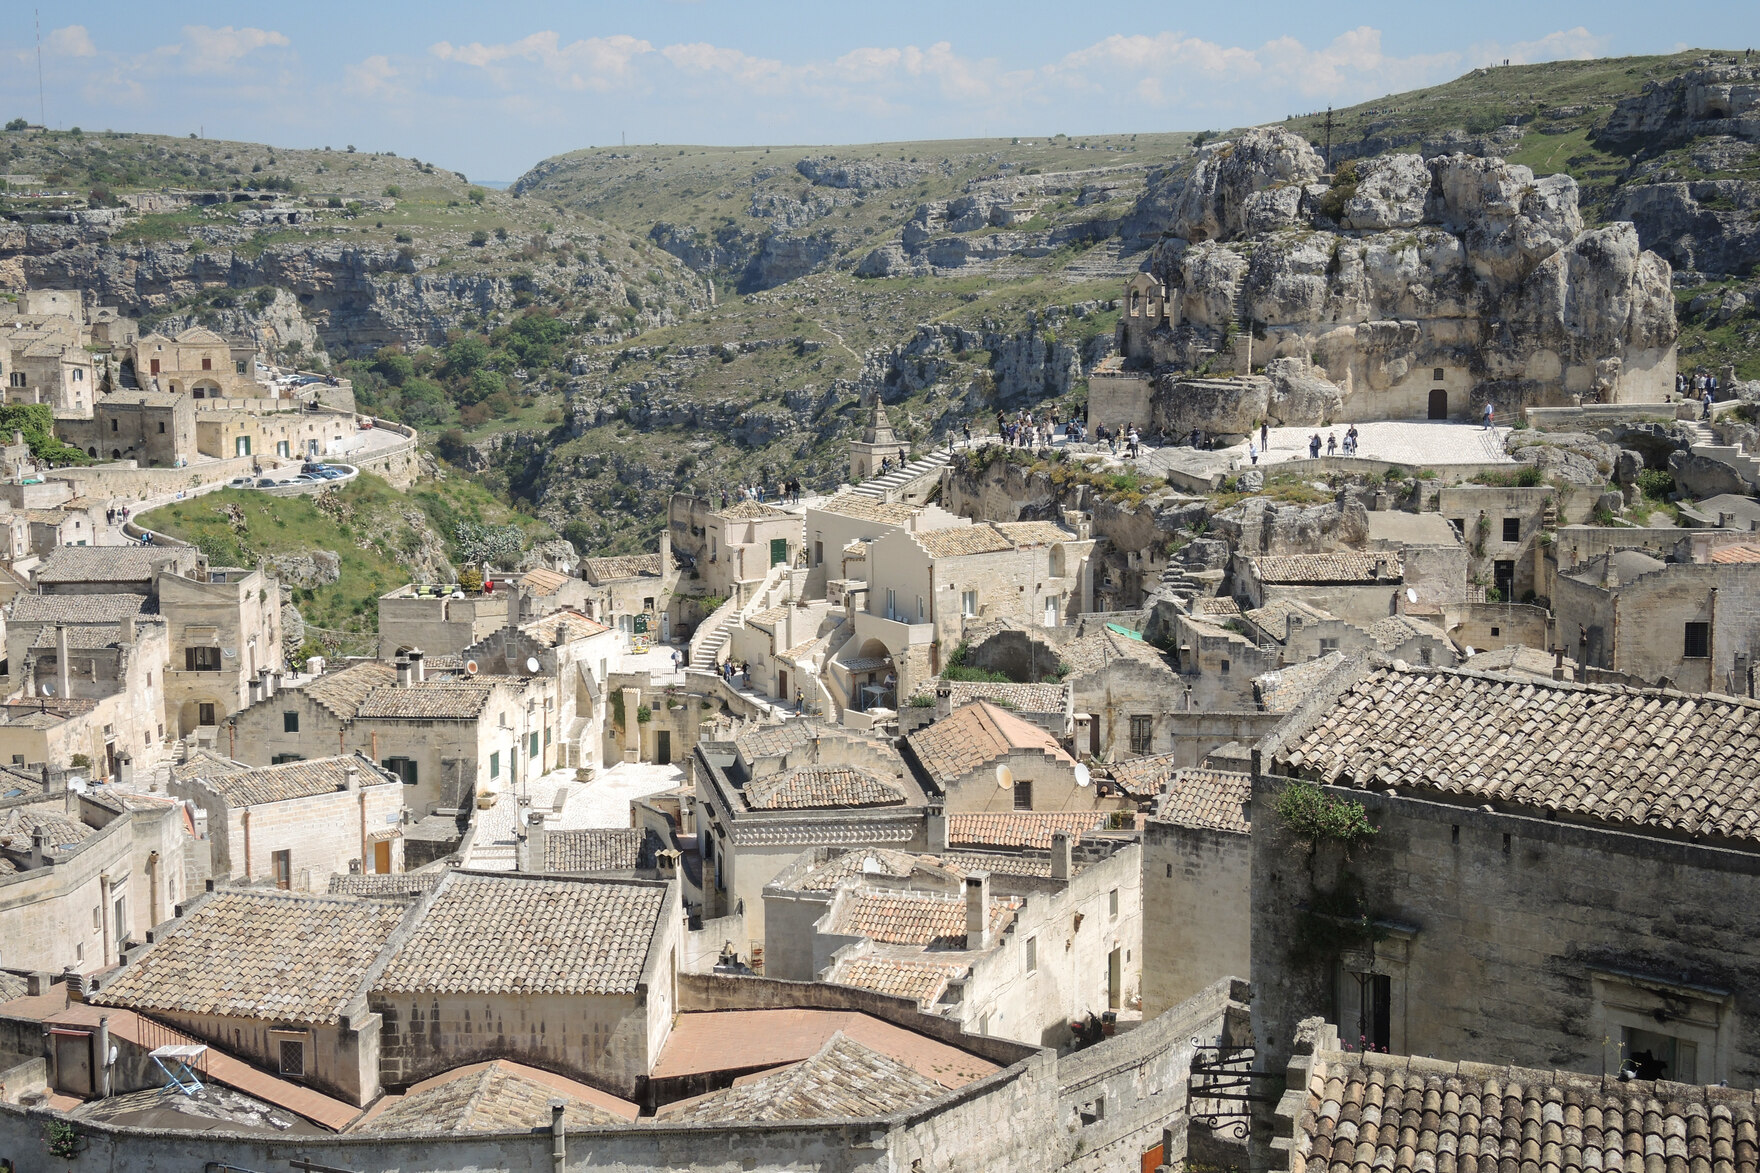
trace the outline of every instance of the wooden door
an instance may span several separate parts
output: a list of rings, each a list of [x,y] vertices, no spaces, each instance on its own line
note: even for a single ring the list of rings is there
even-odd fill
[[[1447,420],[1448,414],[1447,389],[1435,388],[1429,392],[1428,405],[1428,419],[1433,420]]]
[[[379,840],[374,843],[374,872],[381,875],[390,874],[392,870],[391,845],[390,840]]]

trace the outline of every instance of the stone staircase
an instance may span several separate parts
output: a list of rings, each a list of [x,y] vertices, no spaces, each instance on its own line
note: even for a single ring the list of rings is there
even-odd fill
[[[1740,446],[1723,444],[1714,430],[1705,421],[1678,421],[1677,426],[1687,437],[1692,454],[1715,460],[1731,467],[1751,486],[1760,485],[1760,460]]]
[[[708,617],[694,635],[691,643],[689,667],[712,671],[722,661],[734,627],[753,614],[777,604],[776,592],[786,585],[790,594],[796,593],[795,574],[804,579],[805,571],[794,572],[786,563],[779,562],[771,566],[765,577],[751,593],[745,603],[737,606],[731,598]]]
[[[944,448],[939,448],[901,467],[897,468],[880,477],[871,479],[854,487],[853,491],[883,501],[895,500],[894,495],[927,476],[938,473],[949,463],[950,453]]]
[[[1139,269],[1142,254],[1138,252],[1126,254],[1122,249],[1122,241],[1114,237],[1086,250],[1062,269],[1058,276],[1067,281],[1098,280],[1112,278],[1127,279]]]

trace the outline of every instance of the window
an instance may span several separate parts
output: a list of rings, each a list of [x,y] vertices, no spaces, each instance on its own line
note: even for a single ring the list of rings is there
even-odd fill
[[[1025,964],[1026,972],[1032,973],[1037,971],[1037,958],[1036,937],[1029,937],[1025,944]]]
[[[222,653],[219,647],[187,647],[186,652],[186,671],[220,671],[222,666]]]
[[[886,593],[886,617],[889,619],[896,619],[896,593],[894,588],[887,588]]]
[[[923,596],[919,595],[916,597],[917,607],[917,616],[919,621],[926,619],[926,610]]]
[[[112,418],[111,423],[111,429],[113,433],[119,431],[119,423],[117,419]]]
[[[1109,891],[1109,918],[1116,919],[1119,913],[1119,893],[1116,888]]]
[[[302,755],[293,753],[279,753],[272,756],[271,761],[272,765],[284,764],[289,762],[302,761],[306,759]]]
[[[1219,672],[1222,675],[1229,675],[1231,666],[1230,660],[1224,659],[1220,661]]]
[[[272,870],[275,886],[279,889],[286,890],[291,888],[291,854],[289,850],[280,850],[272,852]]]
[[[166,431],[165,422],[159,421],[157,427],[158,434],[165,434]]]
[[[552,726],[546,725],[543,731],[544,745],[547,749],[552,743]]]
[[[73,382],[84,382],[84,371],[81,369],[75,369],[73,372]]]
[[[1454,530],[1458,538],[1464,538],[1464,519],[1460,518],[1449,518],[1449,523]]]
[[[823,542],[817,539],[814,544],[814,566],[816,567],[823,564]]]
[[[1391,1046],[1392,983],[1390,975],[1356,971],[1346,968],[1341,972],[1338,984],[1340,1034],[1355,1050],[1387,1052]]]
[[[1722,1028],[1731,1021],[1732,996],[1701,988],[1678,986],[1664,980],[1604,972],[1591,974],[1595,1005],[1590,1025],[1603,1040],[1609,1073],[1622,1068],[1638,1079],[1663,1079],[1700,1084],[1713,1083],[1728,1077],[1730,1033]]]
[[[418,775],[417,764],[415,760],[404,756],[395,756],[384,760],[380,763],[383,768],[397,777],[406,785],[416,785],[418,781]]]
[[[1147,754],[1152,752],[1153,736],[1153,715],[1132,715],[1130,718],[1129,731],[1131,753]]]
[[[491,778],[498,778],[500,770],[500,753],[497,751],[490,754],[490,766],[489,773]]]
[[[1521,522],[1519,517],[1504,517],[1502,521],[1502,541],[1507,542],[1519,542],[1521,537]]]
[[[540,751],[538,732],[534,731],[529,736],[529,751],[528,756],[533,758],[537,757]]]
[[[247,373],[245,361],[240,360],[235,362],[235,373],[242,375]]]
[[[1014,783],[1013,792],[1013,809],[1018,810],[1025,810],[1029,811],[1033,809],[1032,792],[1032,782],[1028,780],[1018,780]]]
[[[125,896],[120,896],[114,901],[113,910],[114,941],[119,948],[129,935]]]
[[[287,458],[291,456],[290,442],[285,440],[277,441],[277,455],[283,458]]]
[[[1684,628],[1684,658],[1709,658],[1709,624],[1704,622],[1687,622]]]
[[[304,1077],[304,1041],[283,1038],[279,1043],[280,1075]]]
[[[1443,381],[1445,377],[1445,373],[1444,368],[1434,368],[1432,374],[1433,381]]]
[[[975,617],[978,612],[978,594],[976,590],[968,590],[961,593],[961,614],[965,617]]]
[[[212,726],[217,724],[215,703],[210,702],[198,702],[198,724],[205,726]]]
[[[1319,651],[1322,656],[1339,651],[1339,640],[1335,637],[1321,637],[1319,640]]]
[[[235,456],[248,456],[252,455],[251,444],[251,439],[247,436],[239,436],[235,438]]]
[[[299,715],[298,711],[284,711],[283,716],[283,731],[287,733],[296,733],[300,731]]]

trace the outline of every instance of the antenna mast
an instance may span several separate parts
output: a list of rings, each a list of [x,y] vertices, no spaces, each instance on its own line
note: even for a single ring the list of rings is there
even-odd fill
[[[1332,134],[1334,125],[1333,110],[1330,105],[1327,110],[1324,125],[1324,156],[1326,171],[1330,174],[1333,170],[1331,160],[1331,152]]]
[[[46,109],[44,94],[42,55],[40,25],[40,10],[33,8],[33,16],[35,24],[37,61],[39,80],[39,121],[47,129]]]

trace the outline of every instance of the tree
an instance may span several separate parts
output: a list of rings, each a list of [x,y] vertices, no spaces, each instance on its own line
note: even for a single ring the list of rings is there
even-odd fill
[[[484,204],[489,193],[484,189],[480,187],[473,187],[469,189],[468,196],[469,200],[474,204],[480,206]]]
[[[445,368],[448,375],[456,377],[465,377],[486,364],[490,356],[489,346],[482,338],[472,335],[464,335],[449,343],[445,352]]]
[[[383,194],[386,197],[395,199],[401,196],[401,189],[399,185],[389,185],[384,189]]]
[[[5,123],[5,130],[11,132],[22,131],[28,128],[29,124],[27,120],[23,118],[15,118]]]
[[[71,463],[85,463],[88,459],[83,451],[66,445],[54,435],[52,408],[47,404],[20,404],[0,404],[0,435],[9,436],[15,431],[23,433],[27,445],[36,459],[62,464]]]
[[[387,347],[379,350],[375,356],[372,368],[394,386],[403,386],[415,373],[414,363],[407,355],[397,350]]]
[[[501,375],[495,371],[486,367],[480,367],[472,371],[464,387],[460,390],[458,398],[462,403],[473,404],[482,402],[497,394],[504,393],[505,385]]]
[[[469,244],[473,247],[483,247],[487,244],[489,237],[486,231],[480,229],[473,231],[469,240]]]

